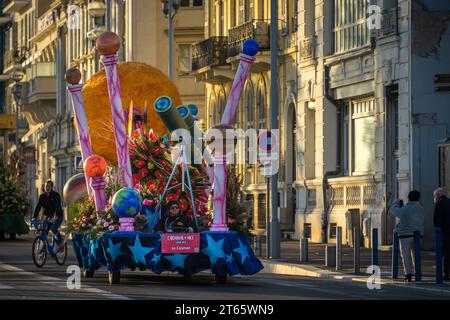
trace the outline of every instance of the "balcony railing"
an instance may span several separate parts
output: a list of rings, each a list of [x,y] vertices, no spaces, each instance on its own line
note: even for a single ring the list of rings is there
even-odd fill
[[[192,47],[192,72],[208,66],[214,66],[225,65],[228,57],[228,37],[224,36],[215,36],[194,44]]]
[[[398,33],[398,11],[397,7],[394,7],[394,8],[382,11],[382,21],[381,25],[380,36],[388,36],[393,35]]]
[[[253,20],[229,29],[228,46],[229,57],[237,56],[241,51],[242,46],[245,41],[251,39],[256,40],[259,44],[261,50],[266,50],[270,49],[269,34],[269,25],[268,21],[264,20]]]
[[[4,54],[4,68],[7,68],[12,66],[16,64],[20,64],[26,60],[26,48],[20,48],[18,49],[13,49],[9,51]]]
[[[355,183],[349,182],[345,184],[331,184],[327,191],[329,201],[329,205],[333,207],[361,207],[376,206],[381,198],[379,192],[379,184],[375,183]]]

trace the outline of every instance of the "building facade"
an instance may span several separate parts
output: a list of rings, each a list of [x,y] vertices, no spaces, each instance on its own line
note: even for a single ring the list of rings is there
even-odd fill
[[[280,146],[279,199],[281,230],[292,233],[293,238],[308,237],[314,242],[335,242],[338,226],[343,228],[343,243],[352,243],[351,231],[357,228],[365,245],[370,246],[372,229],[377,228],[382,244],[391,243],[394,223],[388,209],[393,200],[401,198],[406,201],[408,192],[413,188],[422,191],[422,204],[426,210],[424,245],[431,248],[433,242],[433,189],[448,184],[448,172],[439,160],[438,148],[449,136],[449,112],[445,102],[447,89],[445,83],[449,71],[447,58],[450,32],[448,26],[449,3],[421,0],[346,0],[342,1],[300,0],[296,1],[279,1],[279,108]],[[205,3],[205,31],[207,39],[193,46],[193,72],[197,80],[205,83],[207,123],[208,128],[220,121],[238,61],[239,46],[248,38],[258,40],[262,49],[257,56],[242,97],[236,126],[243,129],[268,127],[270,74],[269,35],[270,0],[210,0]],[[265,182],[255,166],[249,164],[237,167],[245,182],[243,199],[251,213],[254,232],[261,233],[265,227]],[[243,148],[237,152],[247,161],[247,150]],[[444,88],[439,87],[439,81],[444,83]]]
[[[5,52],[4,57],[6,64],[2,71],[5,79],[15,70],[20,70],[24,75],[22,80],[23,88],[20,113],[24,120],[20,134],[23,153],[28,153],[27,176],[27,191],[33,209],[46,179],[52,179],[55,183],[55,189],[62,193],[66,181],[75,174],[82,171],[80,164],[81,158],[74,122],[71,99],[66,89],[65,74],[66,70],[75,66],[81,71],[83,84],[101,68],[100,58],[95,46],[96,39],[104,31],[115,31],[123,41],[119,54],[119,61],[129,60],[145,62],[157,67],[167,74],[167,23],[160,2],[141,0],[130,1],[116,0],[99,1],[75,0],[42,0],[16,1],[10,0],[3,3],[3,11],[10,19],[4,33]],[[196,103],[202,111],[204,101],[204,88],[193,81],[193,77],[186,73],[185,66],[190,64],[190,43],[203,39],[203,6],[201,1],[181,1],[179,10],[175,20],[175,48],[182,51],[187,60],[178,59],[175,80],[184,103]],[[12,98],[12,88],[14,81],[6,80],[6,110],[14,112],[15,105]],[[141,21],[153,21],[154,25],[150,27]],[[10,153],[16,148],[10,143]]]

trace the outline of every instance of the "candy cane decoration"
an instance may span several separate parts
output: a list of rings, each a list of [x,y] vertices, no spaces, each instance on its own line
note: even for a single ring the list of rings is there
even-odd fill
[[[253,40],[245,40],[243,47],[243,53],[240,54],[240,61],[227,102],[221,121],[222,124],[231,125],[235,124],[235,120],[240,98],[242,94],[244,86],[250,72],[250,68],[255,60],[255,56],[259,50],[259,46],[257,42]]]
[[[117,158],[119,167],[122,171],[123,175],[123,181],[125,186],[131,188],[133,187],[131,165],[128,150],[128,140],[125,123],[120,87],[120,83],[117,64],[118,60],[117,53],[120,47],[120,39],[114,32],[105,32],[97,39],[97,47],[102,57],[102,62],[105,67],[112,114],[116,147]]]
[[[251,65],[255,60],[255,56],[259,50],[259,46],[257,42],[253,40],[248,40],[244,42],[243,51],[240,55],[240,61],[230,93],[220,125],[213,126],[213,129],[218,129],[222,133],[221,137],[215,137],[218,144],[215,149],[214,154],[214,197],[213,201],[214,213],[214,219],[211,227],[211,231],[227,231],[228,229],[226,222],[226,213],[227,165],[227,158],[226,151],[231,149],[226,148],[227,143],[233,145],[235,141],[227,141],[226,131],[231,129],[235,121],[237,110],[244,86],[250,72]]]
[[[79,83],[81,79],[81,74],[79,70],[75,68],[72,68],[66,71],[66,80],[68,84],[68,90],[71,94],[73,110],[77,125],[77,133],[79,142],[81,149],[81,153],[83,165],[84,167],[84,163],[87,158],[92,155],[92,150],[89,132],[85,110],[84,100],[81,92],[83,85]],[[89,182],[89,178],[85,174],[86,186],[89,195],[92,195],[92,189]]]

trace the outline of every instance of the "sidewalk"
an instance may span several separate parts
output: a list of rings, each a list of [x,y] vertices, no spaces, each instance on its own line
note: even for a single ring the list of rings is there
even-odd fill
[[[346,246],[342,246],[342,261],[343,267],[341,271],[336,271],[335,267],[329,268],[325,267],[325,244],[309,243],[308,252],[309,250],[308,262],[300,263],[299,241],[282,239],[281,242],[281,258],[274,260],[266,260],[266,249],[265,240],[263,237],[261,246],[262,248],[260,258],[265,267],[262,272],[278,274],[303,276],[321,278],[348,280],[361,281],[367,279],[368,275],[366,271],[371,264],[372,250],[361,247],[360,256],[360,273],[355,275],[353,264],[353,248]],[[378,264],[381,270],[381,275],[383,282],[392,283],[403,283],[404,272],[401,257],[399,257],[398,280],[391,280],[391,270],[392,252],[391,247],[382,246],[379,250]],[[422,283],[435,283],[435,256],[434,251],[422,251]]]

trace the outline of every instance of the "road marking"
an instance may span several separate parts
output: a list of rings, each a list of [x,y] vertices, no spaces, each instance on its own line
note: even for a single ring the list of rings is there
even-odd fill
[[[5,271],[9,272],[23,276],[28,276],[36,278],[40,282],[44,284],[48,284],[59,288],[63,288],[67,289],[67,292],[75,292],[77,291],[81,293],[85,292],[98,294],[105,298],[113,299],[128,300],[132,299],[123,295],[115,294],[111,292],[92,287],[88,285],[82,285],[81,290],[68,290],[66,285],[66,281],[58,278],[54,277],[47,276],[36,273],[30,272],[14,266],[6,264],[0,261],[0,271]],[[0,289],[4,289],[1,286]]]

